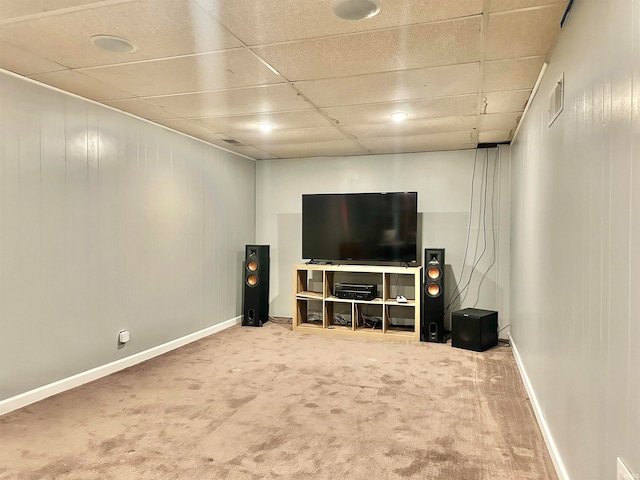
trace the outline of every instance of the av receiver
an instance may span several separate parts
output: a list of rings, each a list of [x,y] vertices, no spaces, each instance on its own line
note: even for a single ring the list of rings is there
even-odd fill
[[[377,295],[377,285],[358,284],[336,283],[334,287],[334,295],[338,298],[342,299],[361,300],[366,300],[364,301],[373,300]]]

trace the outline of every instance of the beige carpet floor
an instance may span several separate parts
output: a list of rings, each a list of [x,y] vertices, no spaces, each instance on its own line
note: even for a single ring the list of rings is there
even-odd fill
[[[481,354],[440,344],[334,337],[292,332],[290,326],[269,321],[263,328],[233,327],[162,356],[0,417],[0,479],[15,479],[432,479],[455,480],[506,479],[557,479],[509,347],[502,345]]]

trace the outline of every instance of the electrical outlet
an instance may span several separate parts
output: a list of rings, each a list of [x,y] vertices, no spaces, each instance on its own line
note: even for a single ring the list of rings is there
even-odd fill
[[[123,344],[129,341],[130,337],[129,331],[123,330],[122,329],[119,333],[118,339],[119,343]]]
[[[616,480],[640,480],[640,474],[635,474],[630,471],[624,463],[620,457],[617,458],[617,475]]]

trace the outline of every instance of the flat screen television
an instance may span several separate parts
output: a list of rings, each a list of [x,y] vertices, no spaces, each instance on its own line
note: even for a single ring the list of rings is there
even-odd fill
[[[302,258],[318,261],[364,261],[413,262],[417,260],[417,192],[393,192],[389,193],[307,194],[302,195]]]

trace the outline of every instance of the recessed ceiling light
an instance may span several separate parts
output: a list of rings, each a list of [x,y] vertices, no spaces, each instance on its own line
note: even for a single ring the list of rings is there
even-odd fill
[[[271,123],[263,122],[262,123],[258,123],[258,127],[261,131],[265,132],[269,132],[273,129],[273,125]]]
[[[120,37],[109,35],[95,35],[90,38],[90,42],[94,45],[99,48],[107,51],[124,53],[134,51],[135,47],[126,39]]]
[[[334,0],[332,4],[332,9],[337,17],[347,20],[360,20],[372,17],[376,15],[380,11],[379,0]]]
[[[400,122],[404,120],[408,117],[408,114],[404,112],[395,112],[390,115],[391,119],[396,122]]]

